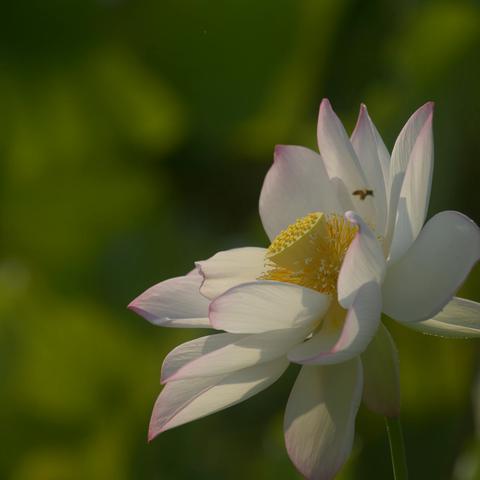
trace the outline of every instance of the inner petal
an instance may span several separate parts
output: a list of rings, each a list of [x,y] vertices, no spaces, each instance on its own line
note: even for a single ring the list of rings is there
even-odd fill
[[[280,233],[273,241],[267,251],[265,259],[265,271],[261,279],[280,281],[297,284],[330,295],[336,295],[338,276],[343,259],[351,242],[357,233],[358,227],[338,214],[325,214],[321,212],[314,212],[301,218]]]

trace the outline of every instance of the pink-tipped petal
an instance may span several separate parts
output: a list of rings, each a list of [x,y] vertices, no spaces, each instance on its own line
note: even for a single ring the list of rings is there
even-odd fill
[[[316,333],[312,338],[293,348],[288,354],[289,361],[306,365],[324,365],[340,363],[355,357],[365,351],[376,332],[379,325],[382,307],[380,286],[375,282],[371,282],[360,287],[356,294],[352,305],[346,313],[343,327],[339,326],[340,333],[336,335],[331,326],[327,325]]]
[[[449,338],[476,338],[480,337],[480,303],[458,297],[454,297],[436,316],[431,319],[419,322],[410,323],[406,324],[411,328],[422,333]]]
[[[433,171],[434,155],[432,123],[433,113],[431,111],[419,133],[410,155],[410,159],[404,177],[397,209],[395,224],[388,262],[394,262],[402,256],[412,244],[422,229],[427,213],[430,195]]]
[[[371,282],[382,283],[385,274],[386,264],[382,249],[376,237],[368,226],[359,215],[353,212],[348,212],[344,215],[350,222],[358,226],[358,232],[349,247],[346,254],[341,267],[338,280],[338,301],[345,308],[349,308],[352,304],[354,298],[359,288],[363,285]]]
[[[284,358],[226,375],[212,376],[195,379],[181,380],[169,383],[164,387],[155,404],[150,422],[149,433],[149,441],[164,431],[208,415],[243,401],[265,389],[277,380],[283,373],[288,366],[288,361]]]
[[[375,231],[380,235],[384,235],[386,226],[387,216],[387,202],[384,172],[381,161],[379,157],[379,151],[383,154],[385,147],[374,126],[368,114],[366,106],[362,104],[356,126],[351,137],[351,142],[366,178],[373,191],[373,202],[375,209]]]
[[[211,328],[208,318],[208,311],[209,301],[199,293],[203,278],[198,272],[190,272],[187,276],[173,278],[162,282],[148,289],[129,304],[128,308],[142,316],[153,324],[167,327],[186,328]]]
[[[288,454],[298,470],[307,480],[332,480],[346,461],[351,451],[354,437],[355,420],[361,398],[363,385],[361,364],[358,358],[337,365],[325,366],[303,366],[300,372],[290,395],[286,409],[284,423],[285,438]]]
[[[337,200],[334,190],[319,154],[301,146],[277,146],[274,155],[274,162],[267,174],[261,192],[259,204],[260,215],[265,231],[272,241],[280,232],[298,219],[312,212],[319,211],[327,213],[339,213],[343,212]]]
[[[467,217],[455,211],[445,211],[436,215],[426,223],[422,231],[408,251],[401,259],[389,267],[383,286],[384,313],[401,322],[415,322],[429,319],[435,316],[451,299],[463,282],[473,266],[480,259],[480,231],[477,225]]]
[[[375,223],[375,213],[372,196],[368,196],[363,199],[352,194],[357,190],[373,189],[368,183],[355,152],[342,124],[334,112],[328,100],[324,99],[321,104],[319,114],[317,133],[319,147],[328,175],[335,186],[338,198],[344,211],[354,209],[364,217],[370,223]]]
[[[417,110],[409,119],[398,136],[393,149],[390,164],[389,184],[388,189],[390,193],[387,231],[385,239],[389,246],[396,218],[396,214],[405,173],[414,147],[418,137],[423,127],[432,113],[434,108],[433,102],[428,102]]]
[[[213,299],[233,287],[242,283],[250,282],[256,280],[264,271],[266,249],[254,247],[243,247],[219,252],[207,260],[196,262],[197,267],[203,276],[204,280],[200,289],[201,294],[210,299]]]
[[[378,331],[366,350],[361,356],[364,374],[364,380],[363,401],[371,411],[384,416],[393,417],[400,415],[400,390],[399,367],[398,353],[393,340],[388,331],[383,324],[380,324]]]

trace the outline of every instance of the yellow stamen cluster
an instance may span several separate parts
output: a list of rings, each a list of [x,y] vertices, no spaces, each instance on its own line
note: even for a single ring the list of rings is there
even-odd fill
[[[286,229],[280,232],[268,249],[268,254],[273,255],[281,252],[297,241],[312,229],[312,228],[317,222],[321,214],[315,213],[311,213],[304,217],[297,219],[295,223],[291,225]]]
[[[265,268],[265,272],[260,279],[274,280],[301,285],[331,295],[336,293],[338,275],[346,252],[357,231],[357,227],[346,220],[341,215],[316,212],[299,219],[278,235],[267,250]]]

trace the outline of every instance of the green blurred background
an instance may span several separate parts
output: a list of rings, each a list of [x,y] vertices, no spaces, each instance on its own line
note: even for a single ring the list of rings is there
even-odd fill
[[[12,480],[249,479],[299,479],[283,447],[282,414],[295,373],[294,366],[276,385],[246,403],[163,434],[149,445],[145,439],[151,408],[158,392],[161,359],[175,345],[205,332],[156,328],[125,309],[130,300],[152,284],[188,271],[194,260],[206,258],[219,250],[246,245],[267,245],[257,212],[258,195],[276,143],[315,146],[316,117],[321,97],[328,97],[349,129],[353,128],[360,101],[366,103],[389,148],[409,115],[426,100],[435,100],[436,162],[430,214],[445,209],[458,209],[480,222],[479,182],[480,174],[480,5],[479,1],[306,0],[2,0],[0,11],[0,386],[0,478]],[[479,479],[480,456],[475,413],[480,407],[474,393],[480,358],[480,341],[456,341],[427,337],[392,325],[401,356],[404,427],[412,479]],[[342,474],[342,480],[392,478],[382,418],[360,410],[354,454]],[[461,293],[480,302],[480,269],[475,269]]]

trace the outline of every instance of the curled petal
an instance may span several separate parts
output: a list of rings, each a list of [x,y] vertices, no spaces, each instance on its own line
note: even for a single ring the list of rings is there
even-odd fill
[[[281,376],[288,366],[288,361],[283,358],[229,374],[176,381],[169,383],[164,387],[155,404],[150,422],[149,433],[149,441],[164,431],[170,429],[221,410],[247,399],[271,385]]]
[[[359,288],[352,305],[346,314],[342,327],[333,328],[327,322],[328,318],[325,319],[324,328],[320,329],[312,338],[293,348],[288,355],[289,360],[296,363],[311,365],[333,364],[348,360],[357,356],[365,350],[375,334],[380,322],[381,308],[381,292],[378,283],[370,282]],[[339,323],[337,318],[333,318],[331,324]]]
[[[408,251],[400,260],[389,267],[383,287],[384,313],[401,322],[416,322],[432,318],[449,302],[468,274],[480,257],[480,231],[476,224],[467,217],[457,212],[447,211],[438,214],[428,221],[420,234]]]
[[[312,212],[319,211],[327,213],[343,213],[338,201],[334,190],[319,154],[301,146],[285,146],[281,145],[276,147],[274,157],[274,162],[265,178],[260,197],[259,205],[260,215],[265,231],[272,241],[280,232],[298,219]]]
[[[418,322],[408,323],[409,327],[422,333],[443,337],[454,338],[476,338],[480,337],[480,303],[461,298],[454,297],[436,316],[428,320]]]
[[[348,212],[344,215],[349,221],[357,225],[359,229],[354,239],[350,245],[343,261],[338,280],[338,301],[345,308],[349,308],[352,303],[358,289],[363,285],[372,282],[382,283],[385,273],[386,265],[384,256],[378,240],[373,233],[360,216],[353,212]]]
[[[207,260],[195,262],[197,267],[203,276],[204,280],[200,288],[201,294],[210,299],[215,298],[234,286],[244,283],[253,281],[263,273],[266,248],[246,247],[219,252]]]
[[[211,328],[208,318],[208,312],[209,300],[200,294],[200,288],[203,278],[198,272],[190,272],[187,276],[173,278],[162,282],[148,289],[129,304],[128,308],[134,311],[145,318],[153,324],[167,327],[194,328]]]
[[[362,394],[362,370],[360,360],[357,358],[340,364],[327,366],[306,366],[302,367],[289,398],[285,413],[284,428],[286,445],[289,456],[299,471],[309,480],[332,480],[348,458],[353,444],[355,420]]]

